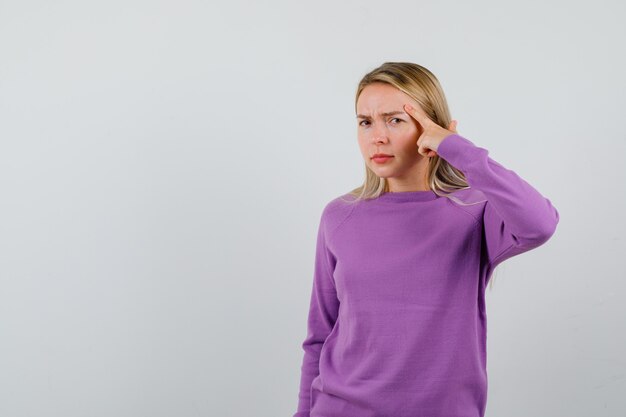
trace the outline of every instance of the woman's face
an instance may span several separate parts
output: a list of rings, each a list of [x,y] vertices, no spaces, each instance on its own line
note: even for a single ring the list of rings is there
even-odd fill
[[[357,101],[357,119],[358,141],[361,152],[367,166],[379,177],[390,178],[389,182],[391,191],[396,191],[391,188],[408,190],[427,186],[425,178],[428,159],[418,153],[417,140],[423,131],[419,123],[404,111],[404,104],[409,103],[415,107],[420,106],[417,102],[404,93],[393,86],[385,83],[376,82],[365,87],[362,91]],[[371,157],[378,153],[388,154],[392,157],[382,160],[376,160]]]

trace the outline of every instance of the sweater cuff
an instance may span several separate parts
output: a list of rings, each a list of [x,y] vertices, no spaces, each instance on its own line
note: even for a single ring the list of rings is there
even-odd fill
[[[472,167],[472,164],[480,163],[484,158],[484,156],[488,153],[486,149],[477,146],[468,139],[457,134],[452,134],[445,137],[439,145],[437,150],[437,154],[456,168],[464,172]]]

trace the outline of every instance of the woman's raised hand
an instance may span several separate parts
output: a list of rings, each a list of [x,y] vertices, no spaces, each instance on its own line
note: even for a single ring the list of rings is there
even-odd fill
[[[409,104],[404,104],[405,111],[417,121],[424,131],[417,140],[418,152],[425,157],[433,157],[437,155],[436,152],[440,143],[448,136],[457,133],[456,128],[457,124],[457,120],[452,120],[449,127],[449,130],[440,126],[430,119],[420,106],[416,107]]]

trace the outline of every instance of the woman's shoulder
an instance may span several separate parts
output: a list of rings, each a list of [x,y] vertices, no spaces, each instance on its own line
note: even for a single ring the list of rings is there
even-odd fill
[[[335,197],[328,201],[324,207],[322,214],[322,220],[332,229],[333,229],[349,217],[359,203],[357,197],[349,193],[346,193]]]
[[[472,188],[468,188],[464,189],[459,189],[448,194],[447,198],[450,203],[448,207],[453,207],[456,212],[468,214],[473,218],[474,223],[480,223],[487,201],[487,197],[482,191]]]

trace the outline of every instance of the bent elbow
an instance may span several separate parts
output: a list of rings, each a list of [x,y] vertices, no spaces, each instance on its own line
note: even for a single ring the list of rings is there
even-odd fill
[[[541,235],[544,242],[548,240],[555,234],[557,226],[559,222],[560,218],[559,212],[553,206],[553,215],[548,221],[544,222]]]
[[[551,219],[547,219],[537,225],[534,229],[532,233],[527,233],[524,237],[516,236],[515,240],[518,246],[529,247],[537,247],[545,243],[555,234],[557,226],[559,222],[559,216],[557,211],[555,209],[555,215]]]

